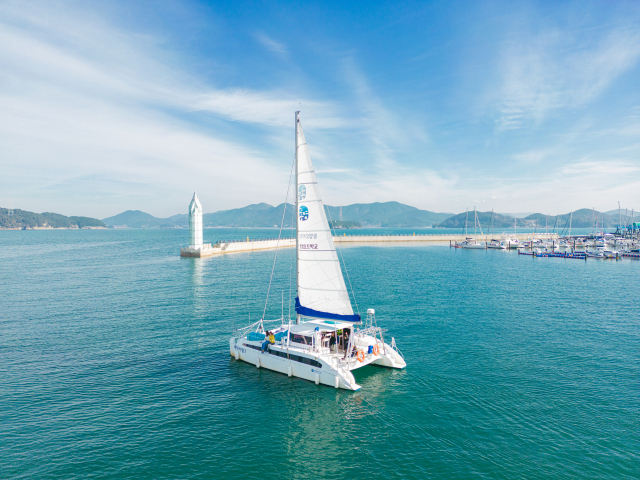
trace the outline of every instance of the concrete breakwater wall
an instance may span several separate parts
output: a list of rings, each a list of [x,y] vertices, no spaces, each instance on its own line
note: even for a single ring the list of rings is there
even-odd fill
[[[339,235],[333,237],[334,242],[345,243],[380,243],[391,242],[395,243],[402,242],[452,242],[454,241],[461,242],[474,235],[469,234],[465,236],[464,234],[423,234],[417,235],[408,234],[406,235]],[[511,238],[516,238],[520,241],[530,240],[531,238],[538,239],[558,239],[558,234],[539,234],[525,233],[523,234],[511,234]],[[483,234],[473,237],[478,241],[483,242],[493,240],[491,238],[500,239],[500,235]]]
[[[284,238],[279,240],[275,239],[221,242],[214,244],[206,244],[200,249],[181,248],[180,254],[184,257],[206,257],[230,253],[248,252],[281,248],[288,248],[295,247],[295,238]],[[344,234],[333,236],[334,243],[347,244],[374,244],[435,242],[446,243],[465,240],[466,236],[462,234],[410,235],[348,235]],[[532,239],[558,239],[558,234],[525,234],[511,235],[521,241]],[[475,237],[478,241],[490,241],[492,237],[488,235],[479,235]],[[493,238],[500,238],[498,235]]]

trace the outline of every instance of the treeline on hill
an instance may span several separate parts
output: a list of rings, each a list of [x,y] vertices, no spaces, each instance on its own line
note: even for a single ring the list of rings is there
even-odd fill
[[[41,214],[15,209],[13,215],[9,215],[8,209],[0,208],[0,228],[33,228],[37,227],[66,228],[107,227],[102,221],[94,218],[78,216],[67,217],[56,213],[46,212]]]
[[[335,229],[350,229],[361,228],[362,226],[359,222],[353,221],[342,221],[334,220],[329,222],[330,224],[330,228]]]
[[[559,215],[548,215],[535,213],[522,218],[518,218],[491,212],[477,212],[478,220],[482,228],[486,231],[493,225],[493,229],[513,228],[515,222],[518,228],[535,228],[542,229],[546,227],[559,229],[568,228],[570,218],[572,228],[592,228],[597,223],[600,227],[604,221],[604,228],[609,228],[618,224],[619,220],[618,215],[610,215],[590,209],[581,209],[570,213]],[[467,228],[474,229],[474,211],[469,211],[450,217],[437,226],[445,228],[464,228],[467,217]]]

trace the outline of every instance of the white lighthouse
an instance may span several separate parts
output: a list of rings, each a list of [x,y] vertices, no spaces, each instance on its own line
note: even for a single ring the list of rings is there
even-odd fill
[[[194,193],[193,198],[189,206],[189,229],[190,233],[189,248],[191,250],[201,250],[203,246],[203,234],[202,211],[202,207],[195,192]]]

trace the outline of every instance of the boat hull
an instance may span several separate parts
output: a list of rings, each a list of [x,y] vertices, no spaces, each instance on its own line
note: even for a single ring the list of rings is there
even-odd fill
[[[335,355],[324,355],[311,351],[302,352],[297,349],[291,349],[288,354],[285,346],[279,345],[271,345],[268,352],[262,353],[260,347],[260,342],[249,341],[245,338],[231,337],[230,342],[230,355],[236,359],[265,369],[314,382],[318,385],[322,385],[354,391],[360,390],[361,386],[357,384],[351,371],[370,364],[389,368],[402,369],[407,366],[401,355],[388,344],[373,340],[371,344],[377,343],[379,347],[378,355],[366,353],[362,362],[355,357],[348,361],[338,362]],[[366,352],[368,345],[357,345]],[[301,358],[313,364],[302,363]]]
[[[273,354],[273,352],[286,352],[286,348],[271,346],[271,353],[261,353],[259,342],[251,342],[243,338],[230,338],[230,354],[237,360],[241,360],[259,368],[263,368],[290,376],[304,379],[318,384],[355,391],[361,388],[349,370],[333,368],[327,361],[311,353],[294,352],[297,357],[302,357],[317,361],[321,366],[306,364]]]

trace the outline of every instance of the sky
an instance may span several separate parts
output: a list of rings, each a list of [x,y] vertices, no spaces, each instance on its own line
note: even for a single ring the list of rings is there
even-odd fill
[[[0,206],[35,211],[104,218],[131,209],[163,217],[185,212],[195,190],[206,213],[264,202],[275,205],[285,201],[294,153],[294,110],[299,110],[324,201],[328,205],[396,201],[435,212],[459,212],[476,207],[481,211],[562,213],[581,208],[640,208],[640,2],[334,2],[56,1],[0,1]]]

